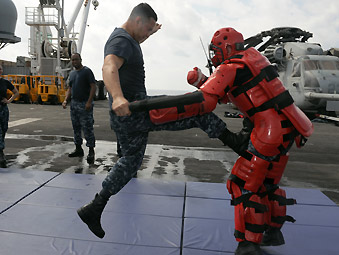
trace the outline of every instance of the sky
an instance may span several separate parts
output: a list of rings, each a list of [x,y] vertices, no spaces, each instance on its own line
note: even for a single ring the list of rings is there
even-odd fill
[[[339,1],[334,0],[214,0],[147,0],[158,15],[158,23],[163,24],[161,29],[141,44],[144,57],[146,76],[146,86],[148,90],[164,90],[191,91],[195,90],[186,82],[187,72],[197,65],[207,76],[206,59],[200,40],[201,38],[206,49],[216,30],[223,27],[232,27],[243,34],[245,39],[266,30],[278,27],[297,27],[312,33],[313,37],[308,41],[321,44],[324,50],[339,46]],[[84,65],[91,68],[97,80],[102,80],[103,49],[106,41],[115,27],[120,27],[127,19],[131,11],[141,1],[131,0],[116,1],[112,0],[98,0],[99,5],[95,11],[92,5],[89,13],[83,46],[81,53]],[[39,0],[12,0],[16,6],[18,14],[15,35],[21,38],[21,43],[10,44],[0,51],[0,59],[11,61],[16,61],[17,56],[28,56],[28,49],[29,27],[25,23],[25,7],[38,7]],[[65,0],[65,19],[67,24],[79,0]],[[81,9],[75,28],[79,27],[83,9]]]

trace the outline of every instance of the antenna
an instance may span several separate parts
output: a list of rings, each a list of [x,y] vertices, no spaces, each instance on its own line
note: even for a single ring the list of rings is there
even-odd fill
[[[207,53],[204,47],[201,37],[199,36],[200,41],[203,48],[203,50],[205,54],[207,61],[207,65],[205,66],[209,69],[210,75],[213,73],[212,65],[213,66],[211,61],[208,57]]]

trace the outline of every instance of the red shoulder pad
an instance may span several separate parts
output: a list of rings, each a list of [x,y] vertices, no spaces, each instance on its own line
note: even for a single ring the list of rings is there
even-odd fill
[[[235,63],[232,63],[228,64],[223,64],[219,65],[213,73],[208,79],[201,87],[200,89],[204,92],[213,95],[217,95],[219,99],[224,97],[233,85],[236,74],[236,72],[237,68],[241,68],[244,66],[241,64]]]

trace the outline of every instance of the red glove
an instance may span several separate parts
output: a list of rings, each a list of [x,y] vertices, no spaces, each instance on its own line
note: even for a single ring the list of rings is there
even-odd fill
[[[193,70],[188,72],[187,79],[188,83],[195,87],[200,88],[202,85],[207,79],[207,78],[201,71],[198,67],[194,67],[194,69]]]

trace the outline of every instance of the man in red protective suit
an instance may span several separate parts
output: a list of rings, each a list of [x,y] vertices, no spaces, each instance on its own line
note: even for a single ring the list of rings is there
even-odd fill
[[[202,91],[205,99],[204,103],[189,105],[179,111],[175,108],[170,108],[150,111],[150,117],[154,123],[162,123],[212,111],[218,102],[226,103],[231,101],[254,125],[247,149],[237,153],[240,155],[234,166],[227,182],[227,188],[232,197],[232,203],[235,207],[235,238],[239,242],[235,255],[262,255],[260,245],[284,245],[284,239],[280,229],[285,221],[295,221],[292,217],[286,215],[286,205],[297,203],[292,199],[286,199],[285,191],[278,186],[288,160],[289,155],[288,151],[295,141],[299,148],[308,136],[313,133],[313,125],[303,112],[293,103],[293,99],[278,78],[278,73],[268,60],[254,48],[244,49],[243,35],[232,28],[223,28],[216,31],[211,41],[210,47],[211,61],[216,69],[208,79],[197,67],[188,73],[188,82]],[[220,138],[223,142],[231,147],[236,144],[233,136],[227,129]]]

